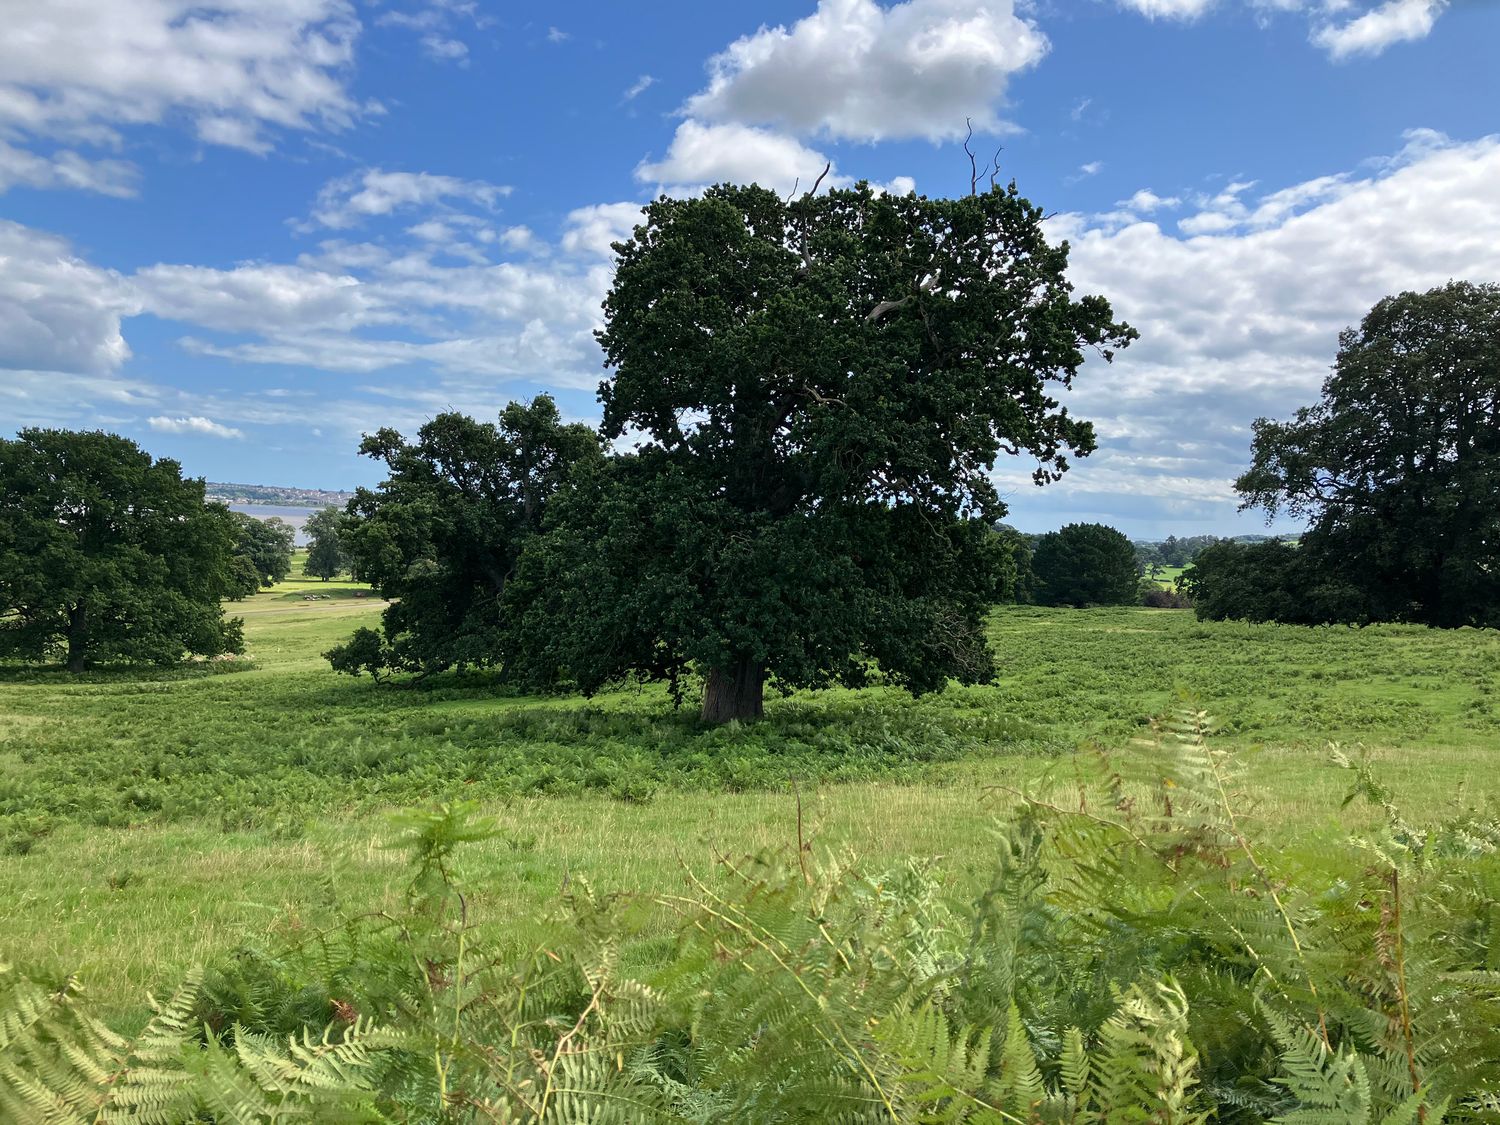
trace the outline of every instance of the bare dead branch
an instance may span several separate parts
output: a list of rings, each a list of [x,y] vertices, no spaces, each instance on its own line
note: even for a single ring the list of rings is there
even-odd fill
[[[816,402],[823,405],[834,405],[847,406],[847,403],[841,398],[830,396],[825,396],[815,389],[810,386],[804,384],[802,390]]]
[[[913,295],[909,295],[897,300],[884,300],[877,304],[865,318],[865,324],[873,323],[889,313],[900,309],[911,301]]]
[[[812,258],[807,246],[807,222],[806,215],[804,212],[799,219],[799,236],[798,248],[802,261],[799,274],[805,276],[810,272],[813,264]],[[811,188],[802,198],[807,199],[812,198],[831,169],[831,161],[828,161]],[[794,184],[794,194],[796,189]]]
[[[889,313],[904,307],[917,297],[935,287],[937,283],[937,274],[931,274],[919,282],[914,288],[913,292],[899,299],[889,299],[879,302],[864,319],[866,324],[875,322]]]
[[[977,167],[976,156],[970,145],[973,136],[972,121],[966,117],[967,134],[963,144],[963,149],[969,159],[971,166],[971,195],[977,195],[977,183],[980,175]]]
[[[813,186],[807,195],[815,195],[817,190],[831,169],[831,160],[825,164],[825,167],[819,175]]]

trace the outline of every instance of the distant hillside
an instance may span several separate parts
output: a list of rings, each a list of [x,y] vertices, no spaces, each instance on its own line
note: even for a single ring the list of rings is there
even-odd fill
[[[250,505],[271,505],[305,507],[344,506],[354,494],[350,492],[277,486],[211,482],[206,482],[206,495],[207,499]]]

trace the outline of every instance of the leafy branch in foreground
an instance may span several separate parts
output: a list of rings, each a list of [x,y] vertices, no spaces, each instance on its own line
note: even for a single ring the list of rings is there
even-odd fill
[[[778,1122],[1373,1123],[1500,1121],[1500,825],[1477,814],[1418,830],[1406,823],[1366,762],[1356,768],[1356,792],[1380,803],[1384,825],[1376,834],[1293,845],[1264,831],[1233,757],[1213,744],[1209,716],[1190,709],[1157,724],[1150,738],[1121,752],[1081,752],[1001,818],[994,831],[995,865],[983,893],[966,906],[944,897],[939,865],[914,861],[877,873],[840,854],[725,859],[711,878],[689,872],[682,894],[601,896],[577,879],[529,945],[488,938],[458,877],[462,847],[489,834],[463,805],[405,816],[395,844],[411,855],[413,876],[401,910],[336,919],[279,949],[243,949],[189,980],[136,1038],[125,1038],[96,1019],[74,981],[50,987],[9,968],[0,979],[0,1116],[9,1121],[235,1121]],[[646,925],[665,909],[678,919],[670,952]]]

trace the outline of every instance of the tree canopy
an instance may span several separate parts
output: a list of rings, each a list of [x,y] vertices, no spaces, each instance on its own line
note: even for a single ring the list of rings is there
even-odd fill
[[[305,575],[321,578],[326,581],[339,575],[350,567],[344,541],[345,537],[340,514],[337,508],[330,506],[313,513],[306,521],[305,528],[309,541],[309,551],[303,569]]]
[[[1335,366],[1316,405],[1299,410],[1292,422],[1256,421],[1251,468],[1235,482],[1246,507],[1286,513],[1311,522],[1298,550],[1308,581],[1316,577],[1324,593],[1301,600],[1310,619],[1351,621],[1404,620],[1443,626],[1500,624],[1500,396],[1500,286],[1455,282],[1420,294],[1409,291],[1380,301],[1356,327],[1341,333]]]
[[[575,465],[602,461],[600,438],[587,426],[563,423],[551,397],[540,396],[527,405],[510,403],[495,423],[480,422],[457,413],[443,413],[421,427],[414,443],[389,428],[365,437],[360,452],[385,463],[389,476],[374,490],[360,488],[349,503],[342,527],[342,541],[352,565],[391,604],[384,612],[381,632],[362,628],[348,643],[327,654],[337,669],[355,674],[365,670],[380,678],[395,670],[423,675],[448,668],[502,665],[511,647],[510,620],[504,601],[524,544],[539,528],[550,501]]]
[[[1071,383],[1090,348],[1107,359],[1136,336],[1099,296],[1075,297],[1065,275],[1068,249],[1044,238],[1041,211],[1009,187],[957,199],[883,195],[862,186],[788,200],[759,187],[716,186],[697,199],[658,199],[619,254],[599,336],[614,375],[600,387],[605,440],[636,439],[637,451],[600,467],[556,505],[545,537],[526,560],[528,663],[593,688],[631,673],[672,680],[691,665],[705,676],[703,716],[712,721],[758,716],[768,675],[781,687],[864,683],[873,669],[916,692],[989,678],[993,667],[980,619],[1006,581],[1012,554],[987,525],[1005,513],[988,474],[1000,455],[1031,455],[1038,484],[1055,479],[1095,446],[1091,425],[1070,416],[1053,395]]]
[[[127,438],[101,432],[25,429],[13,440],[0,440],[0,654],[41,661],[62,656],[75,673],[111,660],[173,664],[185,654],[214,655],[242,650],[240,621],[225,619],[219,600],[236,587],[234,566],[239,526],[224,506],[205,504],[202,480],[183,480],[178,462],[153,458]]]
[[[1107,526],[1094,523],[1075,523],[1043,536],[1036,546],[1031,562],[1036,584],[1036,599],[1040,604],[1057,606],[1114,605],[1134,604],[1138,597],[1138,571],[1135,547],[1124,534]]]
[[[257,574],[259,586],[270,586],[282,581],[289,575],[295,543],[295,532],[292,526],[276,516],[263,519],[244,513],[231,513],[237,528],[236,555],[248,559]]]

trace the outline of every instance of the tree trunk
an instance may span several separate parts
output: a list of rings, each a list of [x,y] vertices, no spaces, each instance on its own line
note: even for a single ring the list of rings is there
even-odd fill
[[[732,720],[753,721],[763,717],[763,694],[765,671],[764,666],[747,659],[741,659],[725,669],[711,668],[706,678],[701,716],[703,722],[722,723]]]
[[[68,608],[69,625],[67,635],[68,649],[67,668],[70,673],[79,673],[86,671],[88,666],[88,639],[87,635],[88,623],[87,606],[83,603],[78,603]]]

